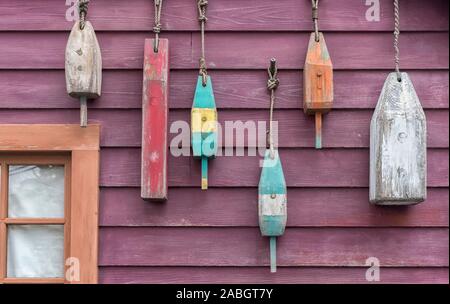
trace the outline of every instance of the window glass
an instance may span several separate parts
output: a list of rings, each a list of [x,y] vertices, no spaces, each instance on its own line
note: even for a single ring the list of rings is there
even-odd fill
[[[8,217],[13,218],[64,218],[64,166],[45,165],[33,166],[25,166],[9,165],[9,183],[8,206]]]
[[[8,225],[7,248],[7,277],[14,278],[62,278],[64,275],[64,225]]]

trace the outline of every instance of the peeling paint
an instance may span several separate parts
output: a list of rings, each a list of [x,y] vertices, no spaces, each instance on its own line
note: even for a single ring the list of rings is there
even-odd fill
[[[406,73],[402,73],[402,81],[398,82],[396,73],[391,73],[386,80],[371,122],[370,141],[370,201],[375,204],[394,205],[402,205],[419,203],[426,199],[426,118],[412,83]]]

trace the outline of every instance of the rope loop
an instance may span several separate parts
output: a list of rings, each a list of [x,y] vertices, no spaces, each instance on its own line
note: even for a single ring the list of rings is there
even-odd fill
[[[313,20],[318,19],[318,0],[312,0],[312,18]]]
[[[80,22],[79,24],[80,26],[80,30],[83,30],[85,26],[86,18],[88,11],[88,7],[90,0],[79,0],[78,3],[79,18]]]
[[[205,87],[207,84],[207,67],[205,53],[205,24],[207,20],[206,13],[207,6],[208,4],[208,0],[198,0],[197,3],[199,17],[198,19],[201,25],[201,56],[199,61],[200,69],[199,75],[203,76],[202,77],[202,85]]]
[[[319,36],[318,17],[318,6],[319,0],[311,0],[312,2],[312,18],[314,25],[315,41],[318,42],[319,42]]]
[[[275,99],[275,91],[279,85],[278,72],[276,64],[276,59],[273,57],[270,61],[270,65],[268,71],[269,78],[267,82],[267,87],[271,94],[270,97],[270,107],[269,130],[268,137],[270,152],[270,156],[273,160],[275,156],[274,150],[273,133],[273,115]]]
[[[153,31],[155,35],[154,46],[154,52],[157,53],[159,48],[159,35],[161,31],[161,24],[160,20],[161,18],[162,4],[163,0],[154,0],[154,5],[155,19],[154,24]]]
[[[270,65],[268,69],[268,73],[269,77],[267,84],[267,87],[269,91],[275,90],[278,88],[279,84],[279,79],[277,78],[278,74],[277,66],[276,65],[276,59],[274,58],[273,57],[270,61]]]
[[[197,5],[198,5],[199,15],[199,19],[198,17],[199,22],[204,23],[208,20],[206,16],[206,11],[208,3],[208,0],[198,0]]]

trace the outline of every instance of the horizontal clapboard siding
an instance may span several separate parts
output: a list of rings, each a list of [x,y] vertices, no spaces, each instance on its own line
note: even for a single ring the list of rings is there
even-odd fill
[[[335,110],[325,117],[323,135],[324,147],[337,148],[369,148],[369,127],[373,109],[361,110]],[[107,109],[90,109],[89,114],[90,121],[102,124],[101,143],[103,147],[141,147],[141,111],[137,109],[129,110]],[[314,118],[310,116],[305,116],[301,110],[297,109],[275,111],[274,118],[280,122],[278,126],[278,146],[284,148],[312,147],[314,143]],[[77,123],[79,116],[79,109],[64,110],[46,109],[32,110],[0,109],[0,123]],[[448,124],[449,116],[448,110],[426,110],[428,131],[428,148],[449,148],[449,128]],[[243,123],[250,123],[250,128],[257,130],[258,123],[265,123],[268,118],[267,110],[262,109],[220,110],[219,121],[222,127],[222,144],[225,145],[225,130],[233,127],[232,123],[228,128],[225,122],[230,121],[239,121]],[[179,121],[190,122],[190,110],[170,110],[169,124]],[[258,142],[250,139],[246,133],[244,142],[236,141],[236,133],[233,137],[233,147],[253,147],[258,146]],[[169,144],[181,131],[176,128],[169,135]],[[261,127],[263,136],[268,128],[267,123]],[[177,147],[178,140],[171,145]],[[265,147],[264,141],[260,147]],[[263,142],[266,137],[262,136]]]
[[[311,7],[309,1],[287,0],[279,1],[243,0],[227,0],[225,1],[210,1],[208,8],[208,28],[217,31],[281,31],[288,30],[311,31]],[[68,27],[64,12],[64,1],[56,0],[40,0],[38,5],[28,0],[17,0],[13,2],[0,4],[0,10],[3,14],[0,20],[0,29],[12,31],[20,30],[39,31],[57,30],[67,31]],[[367,22],[365,16],[368,6],[364,5],[365,1],[332,0],[320,3],[320,27],[325,30],[342,31],[392,31],[393,17],[392,5],[390,0],[380,0],[380,12],[382,17],[379,22]],[[95,5],[91,5],[89,9],[89,19],[93,21],[98,30],[111,31],[150,31],[153,26],[153,9],[147,0],[135,0],[125,3],[120,0],[96,0]],[[442,31],[448,30],[448,21],[446,13],[448,9],[448,0],[433,0],[433,5],[417,1],[408,1],[401,4],[402,22],[402,29],[408,31],[421,31],[425,30]],[[185,0],[172,0],[165,2],[161,20],[163,31],[198,31],[197,13],[196,6]],[[19,11],[22,18],[18,20]]]
[[[282,69],[302,69],[305,60],[309,33],[277,32],[234,33],[224,32],[216,32],[206,36],[207,63],[209,69],[266,69],[271,56],[278,58],[278,66]],[[60,69],[64,67],[64,52],[68,34],[63,32],[0,32],[0,54],[0,68],[9,69]],[[392,33],[379,33],[373,34],[350,32],[326,33],[327,45],[330,51],[335,69],[393,69]],[[443,32],[407,32],[402,34],[402,67],[409,69],[448,69],[449,62],[448,51],[449,35]],[[102,50],[103,69],[141,69],[143,64],[143,53],[144,39],[149,37],[149,33],[131,32],[98,32],[97,36]],[[171,69],[197,69],[201,50],[199,34],[176,32],[163,35],[170,40],[170,61]],[[46,41],[46,52],[36,52],[36,41]],[[255,57],[255,49],[259,55]]]
[[[255,284],[307,284],[313,282],[319,284],[340,284],[344,283],[351,284],[360,284],[367,283],[366,278],[367,267],[278,267],[276,275],[267,275],[267,267],[145,267],[101,267],[100,269],[104,276],[104,283],[124,283],[133,284],[146,283],[150,284],[163,282],[174,284],[185,283],[188,276],[190,284],[218,284],[231,283],[240,284],[244,283]],[[441,283],[449,280],[449,268],[427,268],[421,267],[399,268],[388,267],[390,268],[381,268],[382,283],[408,283],[412,282],[419,283]]]
[[[260,173],[259,156],[219,157],[210,164],[210,189],[206,192],[199,191],[200,163],[189,157],[169,157],[169,200],[165,203],[151,203],[140,200],[140,161],[143,40],[152,36],[153,3],[147,0],[97,0],[91,2],[88,17],[97,31],[104,64],[102,97],[89,103],[89,122],[101,123],[100,282],[109,283],[365,283],[366,259],[375,255],[381,262],[381,283],[448,283],[449,169],[449,110],[448,0],[417,1],[401,1],[401,68],[410,74],[427,116],[428,132],[428,200],[414,207],[382,208],[368,204],[369,123],[385,78],[393,68],[393,9],[391,0],[380,0],[381,18],[380,22],[367,22],[365,1],[355,0],[320,1],[319,24],[325,35],[335,69],[335,109],[324,118],[323,151],[313,149],[314,122],[302,112],[302,72],[309,34],[312,28],[310,1],[230,0],[209,0],[206,45],[207,63],[213,83],[220,120],[266,121],[268,116],[267,67],[269,58],[277,57],[280,69],[275,116],[279,123],[279,146],[288,185],[288,230],[279,240],[279,268],[277,274],[268,275],[268,241],[260,236],[257,219],[257,187]],[[65,0],[15,0],[0,4],[0,123],[79,123],[79,102],[65,95],[64,50],[72,22],[67,22]],[[182,0],[164,1],[162,20],[163,36],[170,39],[170,122],[189,119],[200,51],[200,37],[195,2]],[[248,150],[248,139],[242,145]]]
[[[368,187],[369,164],[369,149],[324,149],[319,151],[311,149],[280,149],[280,156],[282,160],[285,176],[288,187]],[[120,187],[135,187],[140,185],[140,149],[134,148],[104,148],[101,154],[101,163],[102,169],[100,180],[101,186]],[[210,187],[257,187],[261,170],[259,166],[260,157],[249,156],[237,157],[230,157],[220,156],[210,163],[209,182]],[[169,154],[168,161],[168,174],[169,186],[176,187],[196,187],[200,178],[200,161],[189,157],[175,157]],[[428,187],[448,187],[449,169],[448,149],[430,149],[428,153]]]
[[[0,91],[4,97],[0,102],[1,108],[26,109],[54,109],[79,108],[78,103],[67,95],[61,87],[65,87],[64,70],[31,70],[26,71],[4,70],[0,74]],[[267,70],[260,70],[220,70],[214,71],[214,92],[217,99],[217,108],[224,109],[244,108],[251,109],[268,109],[267,91],[263,84],[267,81]],[[373,109],[376,104],[378,95],[385,79],[390,70],[361,70],[351,71],[340,70],[334,72],[335,92],[334,109]],[[102,97],[89,104],[89,108],[114,109],[140,109],[142,102],[142,70],[105,70],[103,74]],[[449,75],[448,70],[408,70],[424,109],[448,109],[449,103],[449,92],[448,87]],[[277,90],[277,102],[274,108],[281,109],[298,109],[302,107],[302,72],[298,70],[281,70],[279,76],[282,85]],[[171,109],[190,109],[192,105],[192,98],[197,70],[175,70],[171,72],[170,100],[169,105]]]
[[[269,266],[269,259],[267,239],[261,237],[259,228],[218,228],[214,227],[202,228],[166,228],[150,228],[144,227],[134,228],[113,227],[101,229],[99,263],[103,266],[134,266],[138,265],[157,266]],[[448,228],[398,228],[394,229],[378,228],[335,228],[331,229],[315,228],[290,228],[278,240],[278,251],[277,258],[279,266],[365,266],[366,258],[376,256],[384,266],[421,266],[448,267],[448,255],[449,245]]]
[[[172,188],[169,197],[171,204],[143,204],[139,196],[140,188],[119,188],[103,187],[100,192],[101,198],[100,226],[105,227],[123,226],[128,227],[144,226],[153,227],[163,226],[178,227],[206,227],[210,226],[231,227],[258,227],[257,204],[257,188],[212,188],[205,192],[200,192],[195,188]],[[448,190],[444,188],[429,188],[427,204],[420,204],[411,208],[380,208],[373,205],[367,204],[368,195],[368,188],[353,189],[341,188],[290,188],[288,195],[288,227],[448,227],[449,221]]]

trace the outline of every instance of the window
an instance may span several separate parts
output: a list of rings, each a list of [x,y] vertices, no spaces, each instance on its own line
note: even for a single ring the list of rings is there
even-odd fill
[[[0,283],[97,283],[98,219],[99,137],[99,127],[95,125],[83,129],[78,126],[60,125],[0,125]]]
[[[69,254],[70,205],[70,155],[49,155],[43,154],[21,155],[17,154],[9,155],[0,153],[0,209],[2,213],[1,219],[3,227],[2,241],[0,248],[5,248],[3,251],[6,269],[2,269],[7,281],[11,279],[14,281],[41,280],[48,282],[64,282],[65,274],[64,266]]]

